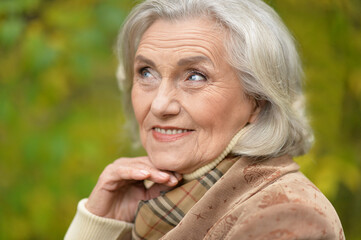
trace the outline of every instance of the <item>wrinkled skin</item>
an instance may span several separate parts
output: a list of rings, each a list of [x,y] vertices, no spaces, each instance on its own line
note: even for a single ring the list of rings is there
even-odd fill
[[[224,44],[226,33],[207,18],[198,18],[172,22],[158,20],[144,33],[135,56],[132,95],[132,103],[139,126],[142,143],[149,156],[144,157],[130,158],[120,158],[105,168],[87,202],[86,207],[89,211],[99,216],[128,221],[133,221],[138,201],[157,197],[161,191],[170,189],[178,184],[184,174],[189,173],[209,163],[222,153],[234,135],[248,123],[252,123],[255,119],[259,110],[253,100],[246,95],[234,69],[228,64]],[[146,189],[143,184],[144,179],[149,179],[155,183],[150,189]]]

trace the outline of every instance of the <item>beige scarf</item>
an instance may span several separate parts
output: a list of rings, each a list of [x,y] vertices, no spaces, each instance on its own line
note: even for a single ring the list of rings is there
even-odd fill
[[[176,226],[188,212],[203,196],[225,173],[236,161],[239,158],[227,158],[222,161],[212,170],[200,177],[181,185],[178,187],[153,199],[145,201],[141,201],[139,204],[135,219],[135,222],[132,234],[133,239],[159,239]]]

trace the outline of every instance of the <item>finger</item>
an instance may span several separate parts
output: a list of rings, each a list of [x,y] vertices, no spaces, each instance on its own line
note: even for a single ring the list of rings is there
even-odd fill
[[[174,176],[178,179],[179,182],[183,177],[183,175],[177,172],[173,172]]]
[[[149,179],[157,183],[164,184],[164,185],[172,187],[178,184],[179,180],[175,177],[173,173],[169,172],[159,171],[155,174],[157,175],[152,175],[153,179]],[[159,177],[161,178],[158,178]]]
[[[143,164],[143,168],[151,172],[151,179],[149,180],[156,180],[154,181],[160,183],[164,183],[167,181],[175,182],[174,178],[172,177],[174,174],[172,172],[160,170],[155,167],[154,166],[150,160],[151,159],[147,156],[142,156],[144,157],[136,157],[137,161],[139,161],[139,164]]]
[[[150,172],[151,173],[149,178],[147,178],[151,181],[158,183],[165,184],[169,186],[173,186],[177,185],[180,180],[182,179],[182,175],[178,173],[175,174],[174,172],[164,171],[158,169],[154,167],[148,156],[144,156],[140,157],[134,158],[132,163],[136,163],[138,168],[142,166],[141,168],[146,170]]]
[[[168,184],[170,186],[174,186],[178,184],[182,179],[183,178],[181,174],[177,172],[168,172],[166,173],[170,174],[170,176]]]
[[[118,176],[125,179],[133,179],[135,176],[137,180],[142,180],[142,176],[148,176],[149,180],[161,183],[168,181],[170,176],[170,173],[163,171],[159,170],[153,166],[148,156],[142,156],[144,157],[126,158],[121,158],[116,160],[113,164],[114,167],[119,167],[119,172]],[[134,171],[131,170],[134,169]]]
[[[120,158],[114,162],[113,167],[117,165],[117,169],[114,178],[118,180],[118,181],[123,180],[143,180],[147,179],[156,183],[164,184],[168,186],[176,186],[181,178],[181,176],[178,172],[176,176],[173,172],[161,171],[154,167],[147,156],[143,157],[137,157],[132,159],[128,158]]]
[[[127,167],[121,166],[119,167],[109,166],[101,175],[97,184],[97,188],[104,189],[109,191],[113,191],[125,185],[129,184],[129,181],[139,181],[144,180],[150,177],[150,172],[146,170]]]
[[[145,169],[141,169],[135,168],[127,167],[121,166],[123,167],[118,167],[116,171],[116,176],[118,179],[119,180],[144,180],[150,177],[151,173],[151,172]]]
[[[169,172],[160,171],[154,168],[147,166],[144,167],[146,168],[136,168],[126,167],[122,166],[117,169],[116,173],[116,177],[118,181],[121,180],[143,180],[147,179],[156,183],[171,185],[171,186],[177,184],[178,182],[177,178],[171,173]]]
[[[171,173],[169,180],[166,184],[167,186],[171,186],[172,187],[177,185],[179,181],[177,177],[176,177],[172,174]]]
[[[160,171],[156,169],[150,169],[150,173],[151,173],[149,178],[148,179],[153,182],[163,184],[169,181],[170,179],[170,174],[162,171]]]

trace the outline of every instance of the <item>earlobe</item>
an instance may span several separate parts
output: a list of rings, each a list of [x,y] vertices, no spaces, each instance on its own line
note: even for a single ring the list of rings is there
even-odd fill
[[[255,122],[258,116],[265,104],[265,100],[258,100],[254,99],[252,100],[253,108],[252,113],[250,115],[248,123],[252,123]]]

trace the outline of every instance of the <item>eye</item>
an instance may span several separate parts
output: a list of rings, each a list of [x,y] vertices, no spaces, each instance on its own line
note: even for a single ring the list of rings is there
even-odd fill
[[[146,68],[141,68],[139,71],[140,75],[144,78],[149,78],[153,76],[151,72],[150,72],[148,67],[144,67]]]
[[[159,74],[155,70],[150,67],[147,66],[143,67],[139,66],[141,67],[136,68],[136,72],[134,80],[139,84],[143,86],[156,86],[154,85],[160,82],[158,81],[162,78],[159,78]]]
[[[193,71],[188,77],[187,80],[192,81],[206,81],[207,79],[205,75],[201,73]]]

